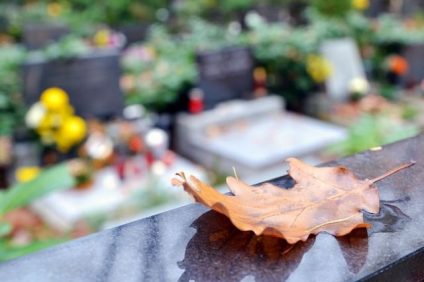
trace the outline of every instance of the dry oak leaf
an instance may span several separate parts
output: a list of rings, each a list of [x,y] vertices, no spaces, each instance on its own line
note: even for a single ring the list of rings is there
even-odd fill
[[[400,170],[413,165],[413,161],[395,168],[381,176],[370,180],[360,180],[348,169],[344,167],[316,167],[310,166],[295,158],[289,158],[289,175],[297,182],[292,189],[283,189],[268,183],[253,187],[233,177],[227,177],[227,184],[234,195],[226,195],[222,194],[193,176],[187,178],[183,172],[179,173],[177,178],[172,178],[172,184],[181,186],[199,202],[227,216],[237,228],[243,231],[252,231],[257,235],[269,235],[286,239],[288,243],[293,244],[301,240],[305,241],[311,234],[316,234],[324,231],[336,236],[342,236],[348,234],[355,228],[368,227],[363,218],[362,210],[372,213],[379,213],[379,193],[374,183]]]

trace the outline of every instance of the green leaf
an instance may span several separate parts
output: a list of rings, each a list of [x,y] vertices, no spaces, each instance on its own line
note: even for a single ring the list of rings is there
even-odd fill
[[[0,222],[0,238],[3,237],[7,236],[12,230],[12,228],[11,224],[10,224],[6,222]]]
[[[62,163],[43,170],[36,178],[28,182],[18,184],[9,189],[2,197],[0,200],[0,215],[8,212],[14,209],[27,205],[35,199],[52,192],[72,188],[75,184],[75,179],[71,174],[68,166],[66,163]]]

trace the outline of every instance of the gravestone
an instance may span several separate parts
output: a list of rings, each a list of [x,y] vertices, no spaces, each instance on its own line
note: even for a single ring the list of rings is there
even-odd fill
[[[272,237],[256,236],[251,232],[237,230],[226,217],[197,204],[190,205],[114,228],[110,229],[42,251],[0,264],[1,282],[28,281],[44,281],[241,281],[424,281],[424,238],[422,234],[424,227],[424,135],[386,146],[377,151],[368,151],[327,164],[348,166],[360,179],[371,179],[414,158],[416,165],[383,179],[376,184],[380,194],[380,212],[376,215],[364,213],[365,221],[372,225],[369,229],[357,229],[344,237],[335,237],[326,233],[322,233],[290,246],[284,240]],[[290,187],[294,183],[289,177],[284,176],[269,182],[281,187]]]
[[[370,6],[365,10],[364,14],[369,17],[375,18],[381,15],[381,14],[389,12],[389,8],[390,0],[373,0],[369,2]]]
[[[354,41],[350,38],[340,39],[328,40],[324,42],[321,47],[321,51],[323,55],[331,64],[332,68],[332,72],[326,82],[326,87],[330,97],[336,100],[343,101],[348,98],[349,90],[349,86],[352,80],[356,78],[365,78],[365,72],[358,49]]]
[[[134,23],[132,24],[124,25],[117,28],[118,31],[122,33],[125,37],[126,39],[125,46],[128,46],[134,43],[138,42],[142,42],[146,39],[148,32],[149,28],[149,24],[138,23]]]
[[[33,24],[28,24],[24,26],[23,33],[23,42],[25,46],[29,49],[38,49],[43,48],[53,42],[58,41],[62,37],[68,34],[69,30],[67,26],[61,24],[41,23],[31,23]]]
[[[410,17],[415,15],[419,11],[424,10],[424,2],[421,0],[405,0],[401,1],[379,0],[373,0],[369,2],[370,6],[365,12],[366,16],[375,18],[385,13],[390,13],[399,15],[403,17]]]
[[[403,55],[407,61],[409,66],[408,71],[405,76],[404,80],[407,85],[413,84],[417,84],[424,80],[424,44],[422,43],[420,44],[410,45],[406,47],[404,51],[403,50]]]
[[[218,103],[233,99],[248,98],[252,96],[253,86],[253,68],[254,64],[252,55],[250,49],[243,47],[229,47],[217,51],[213,51],[198,53],[196,57],[199,78],[198,83],[204,94],[204,102],[206,110],[212,108]]]
[[[63,89],[68,93],[71,103],[75,109],[77,114],[87,117],[92,117],[107,118],[121,115],[123,108],[123,97],[119,83],[121,72],[119,61],[119,52],[110,50],[106,51],[98,51],[72,59],[47,61],[34,59],[25,63],[23,69],[24,95],[24,100],[27,105],[31,105],[37,101],[44,90],[50,87],[59,87]]]

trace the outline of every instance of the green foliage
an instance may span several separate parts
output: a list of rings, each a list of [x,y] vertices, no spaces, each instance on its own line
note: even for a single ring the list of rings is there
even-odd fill
[[[166,8],[168,4],[166,0],[146,0],[142,1],[124,0],[57,0],[55,1],[33,1],[29,4],[23,5],[23,3],[0,3],[0,17],[5,23],[6,32],[17,38],[21,37],[23,29],[26,24],[41,23],[59,23],[68,25],[74,33],[81,34],[85,34],[100,25],[107,24],[113,26],[126,25],[124,24],[139,22],[154,22],[157,18],[156,16],[160,8]]]
[[[268,74],[268,87],[273,93],[282,94],[289,104],[296,108],[300,108],[301,99],[316,88],[316,84],[307,72],[307,56],[311,54],[319,53],[319,35],[308,27],[303,27],[295,28],[282,24],[269,24],[259,20],[256,25],[250,26],[251,30],[244,35],[244,39],[246,43],[252,46],[255,57],[260,65],[265,66]]]
[[[408,104],[407,104],[403,106],[402,111],[402,117],[404,120],[411,121],[415,119],[418,115],[419,114],[419,110],[416,106]]]
[[[135,80],[135,85],[126,91],[128,103],[140,103],[152,110],[160,110],[176,100],[179,94],[185,87],[194,83],[196,79],[195,52],[202,50],[209,50],[240,43],[240,37],[230,37],[227,32],[221,28],[199,20],[191,20],[188,25],[186,32],[177,37],[172,35],[164,26],[157,25],[152,28],[152,32],[146,44],[133,46],[133,51],[129,50],[124,56],[122,60],[122,64],[124,72],[129,79]],[[145,57],[140,58],[140,53],[151,54],[146,58]]]
[[[56,15],[49,11],[49,5],[52,3],[59,3],[55,1],[40,1],[29,3],[15,3],[8,1],[4,1],[8,3],[0,3],[0,18],[4,19],[5,24],[4,28],[7,33],[18,39],[22,37],[23,30],[26,25],[30,25],[36,23],[69,24],[68,19],[64,17],[67,5],[60,6],[60,14]]]
[[[252,8],[255,3],[255,0],[186,0],[180,2],[176,9],[178,14],[182,17],[200,17],[205,18],[209,20],[213,20],[218,18],[225,21],[237,19],[240,14],[247,11]]]
[[[23,111],[20,94],[19,96],[21,83],[20,79],[20,66],[24,59],[26,54],[23,48],[15,46],[4,46],[0,48],[0,135],[10,135],[14,127],[21,121],[23,115]]]
[[[30,203],[35,199],[52,192],[72,188],[75,184],[75,179],[70,173],[68,164],[65,163],[57,165],[45,169],[34,179],[28,182],[17,184],[2,194],[0,200],[0,216],[5,214],[10,211],[24,206]]]
[[[312,33],[321,41],[326,39],[348,37],[352,37],[361,45],[365,43],[369,43],[372,39],[374,35],[372,28],[371,21],[362,14],[358,12],[352,11],[348,12],[344,17],[329,17],[317,12],[313,10],[308,10],[307,12],[308,18],[310,22],[309,27]]]
[[[375,32],[373,40],[373,43],[381,45],[398,44],[403,45],[424,42],[424,28],[407,28],[401,20],[390,14],[386,14],[379,17],[377,25],[378,27],[378,32]]]
[[[397,141],[406,138],[411,137],[419,133],[419,129],[414,125],[406,125],[402,123],[397,123],[392,119],[384,115],[375,115],[365,114],[358,119],[354,124],[349,127],[347,140],[330,148],[330,152],[338,154],[342,156],[354,154],[368,149]]]
[[[194,80],[196,73],[189,50],[182,48],[176,48],[177,43],[163,27],[157,27],[153,29],[148,45],[142,46],[133,46],[134,52],[129,52],[123,57],[122,62],[123,69],[125,74],[135,80],[133,87],[126,92],[127,104],[140,103],[153,110],[159,110],[174,101],[183,85]],[[144,59],[135,57],[137,52],[152,53],[149,58]]]
[[[326,39],[349,37],[354,38],[360,47],[372,45],[381,40],[373,30],[374,26],[371,21],[358,12],[349,10],[341,17],[329,17],[313,10],[309,11],[308,17],[311,24],[303,27],[293,27],[280,23],[267,23],[258,16],[253,20],[248,22],[249,30],[238,34],[230,33],[225,27],[210,24],[200,20],[192,20],[188,22],[180,36],[174,36],[163,26],[156,26],[147,42],[141,46],[153,49],[156,57],[150,61],[134,60],[130,55],[123,59],[124,72],[134,77],[138,76],[144,79],[137,79],[136,86],[127,91],[127,102],[132,103],[141,103],[153,109],[159,109],[176,100],[180,91],[195,82],[196,74],[194,55],[196,51],[201,50],[219,48],[224,46],[245,44],[252,47],[254,55],[259,65],[264,66],[268,74],[268,88],[275,93],[283,92],[289,103],[300,104],[302,97],[317,90],[319,86],[311,77],[307,71],[306,58],[311,54],[320,54],[319,46]],[[400,33],[405,33],[412,33],[397,40],[401,45],[411,41],[406,38],[414,37],[417,41],[416,32],[405,29],[402,24],[398,23]],[[382,61],[372,60],[376,67],[382,67]],[[386,26],[385,18],[380,25],[379,21],[375,26]]]
[[[352,0],[312,0],[311,3],[312,7],[317,11],[324,16],[329,17],[337,17],[341,18],[345,16],[351,9],[352,8],[351,1]]]
[[[16,209],[27,205],[38,198],[49,193],[74,187],[75,183],[75,179],[70,173],[69,168],[69,164],[59,164],[45,169],[34,179],[28,182],[17,184],[6,191],[0,194],[0,219],[9,212]],[[16,245],[10,241],[8,236],[13,228],[10,224],[4,221],[0,221],[0,261],[8,260],[40,250],[65,241],[67,238],[60,238],[44,240],[37,240],[25,245]]]
[[[82,38],[74,35],[69,35],[62,38],[57,42],[51,44],[39,52],[34,52],[38,55],[41,54],[44,58],[49,60],[62,59],[70,59],[87,53],[91,50]]]
[[[74,0],[70,1],[66,0],[60,0],[58,1],[64,9],[60,17],[71,29],[73,33],[81,35],[88,35],[94,33],[99,26],[108,25],[114,27],[119,27],[134,23],[147,22],[157,22],[159,11],[167,6],[166,0],[146,0],[142,1],[124,0]]]
[[[9,223],[5,222],[0,222],[0,238],[7,236],[12,231],[12,227]]]

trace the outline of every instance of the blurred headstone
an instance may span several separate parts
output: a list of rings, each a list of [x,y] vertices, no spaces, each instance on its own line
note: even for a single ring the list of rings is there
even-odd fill
[[[424,9],[424,1],[420,0],[403,0],[402,2],[401,11],[402,15],[409,17],[412,16],[416,15],[419,11],[422,13]]]
[[[370,0],[370,5],[366,11],[365,10],[365,14],[366,16],[374,18],[379,16],[379,15],[383,13],[387,13],[389,11],[390,1],[388,0],[372,0],[371,2]]]
[[[424,1],[420,0],[399,0],[395,1],[391,0],[373,0],[369,1],[370,5],[368,9],[364,12],[366,16],[375,18],[385,13],[390,13],[400,15],[404,17],[409,17],[415,15],[418,11],[422,11],[424,8]]]
[[[55,60],[51,61],[39,60],[28,61],[24,66],[23,70],[24,92],[24,99],[26,104],[30,105],[36,102],[43,91],[50,87],[59,87],[63,89],[68,93],[71,103],[75,109],[77,114],[87,117],[109,118],[122,115],[123,106],[123,96],[119,84],[121,72],[119,61],[119,52],[112,50],[100,51],[68,60]]]
[[[125,36],[126,40],[126,46],[130,45],[137,42],[141,42],[144,41],[147,36],[149,27],[147,24],[137,23],[133,24],[130,24],[119,27],[116,29],[120,32]]]
[[[25,46],[29,49],[39,49],[45,47],[51,43],[58,40],[69,33],[69,30],[67,26],[61,24],[41,23],[35,23],[31,24],[24,25],[23,34],[23,42]]]
[[[282,16],[283,12],[281,7],[275,7],[274,5],[266,4],[260,4],[260,3],[255,7],[254,11],[255,11],[268,22],[279,22],[282,20]]]
[[[411,85],[419,83],[424,80],[424,66],[423,68],[424,60],[424,44],[422,43],[420,44],[410,45],[406,47],[404,51],[403,50],[403,55],[407,61],[409,66],[404,80],[407,85]]]
[[[358,49],[354,41],[350,38],[345,38],[343,39],[337,39],[324,41],[321,47],[321,51],[323,55],[331,64],[332,68],[332,72],[329,78],[327,79],[326,84],[327,91],[332,99],[342,101],[348,99],[349,90],[349,86],[352,80],[358,78],[366,78],[365,72]]]
[[[230,47],[215,51],[198,53],[196,57],[199,76],[198,84],[204,94],[204,104],[206,109],[209,109],[221,102],[233,99],[248,98],[252,96],[253,88],[253,70],[254,64],[252,55],[250,49],[243,47]]]

